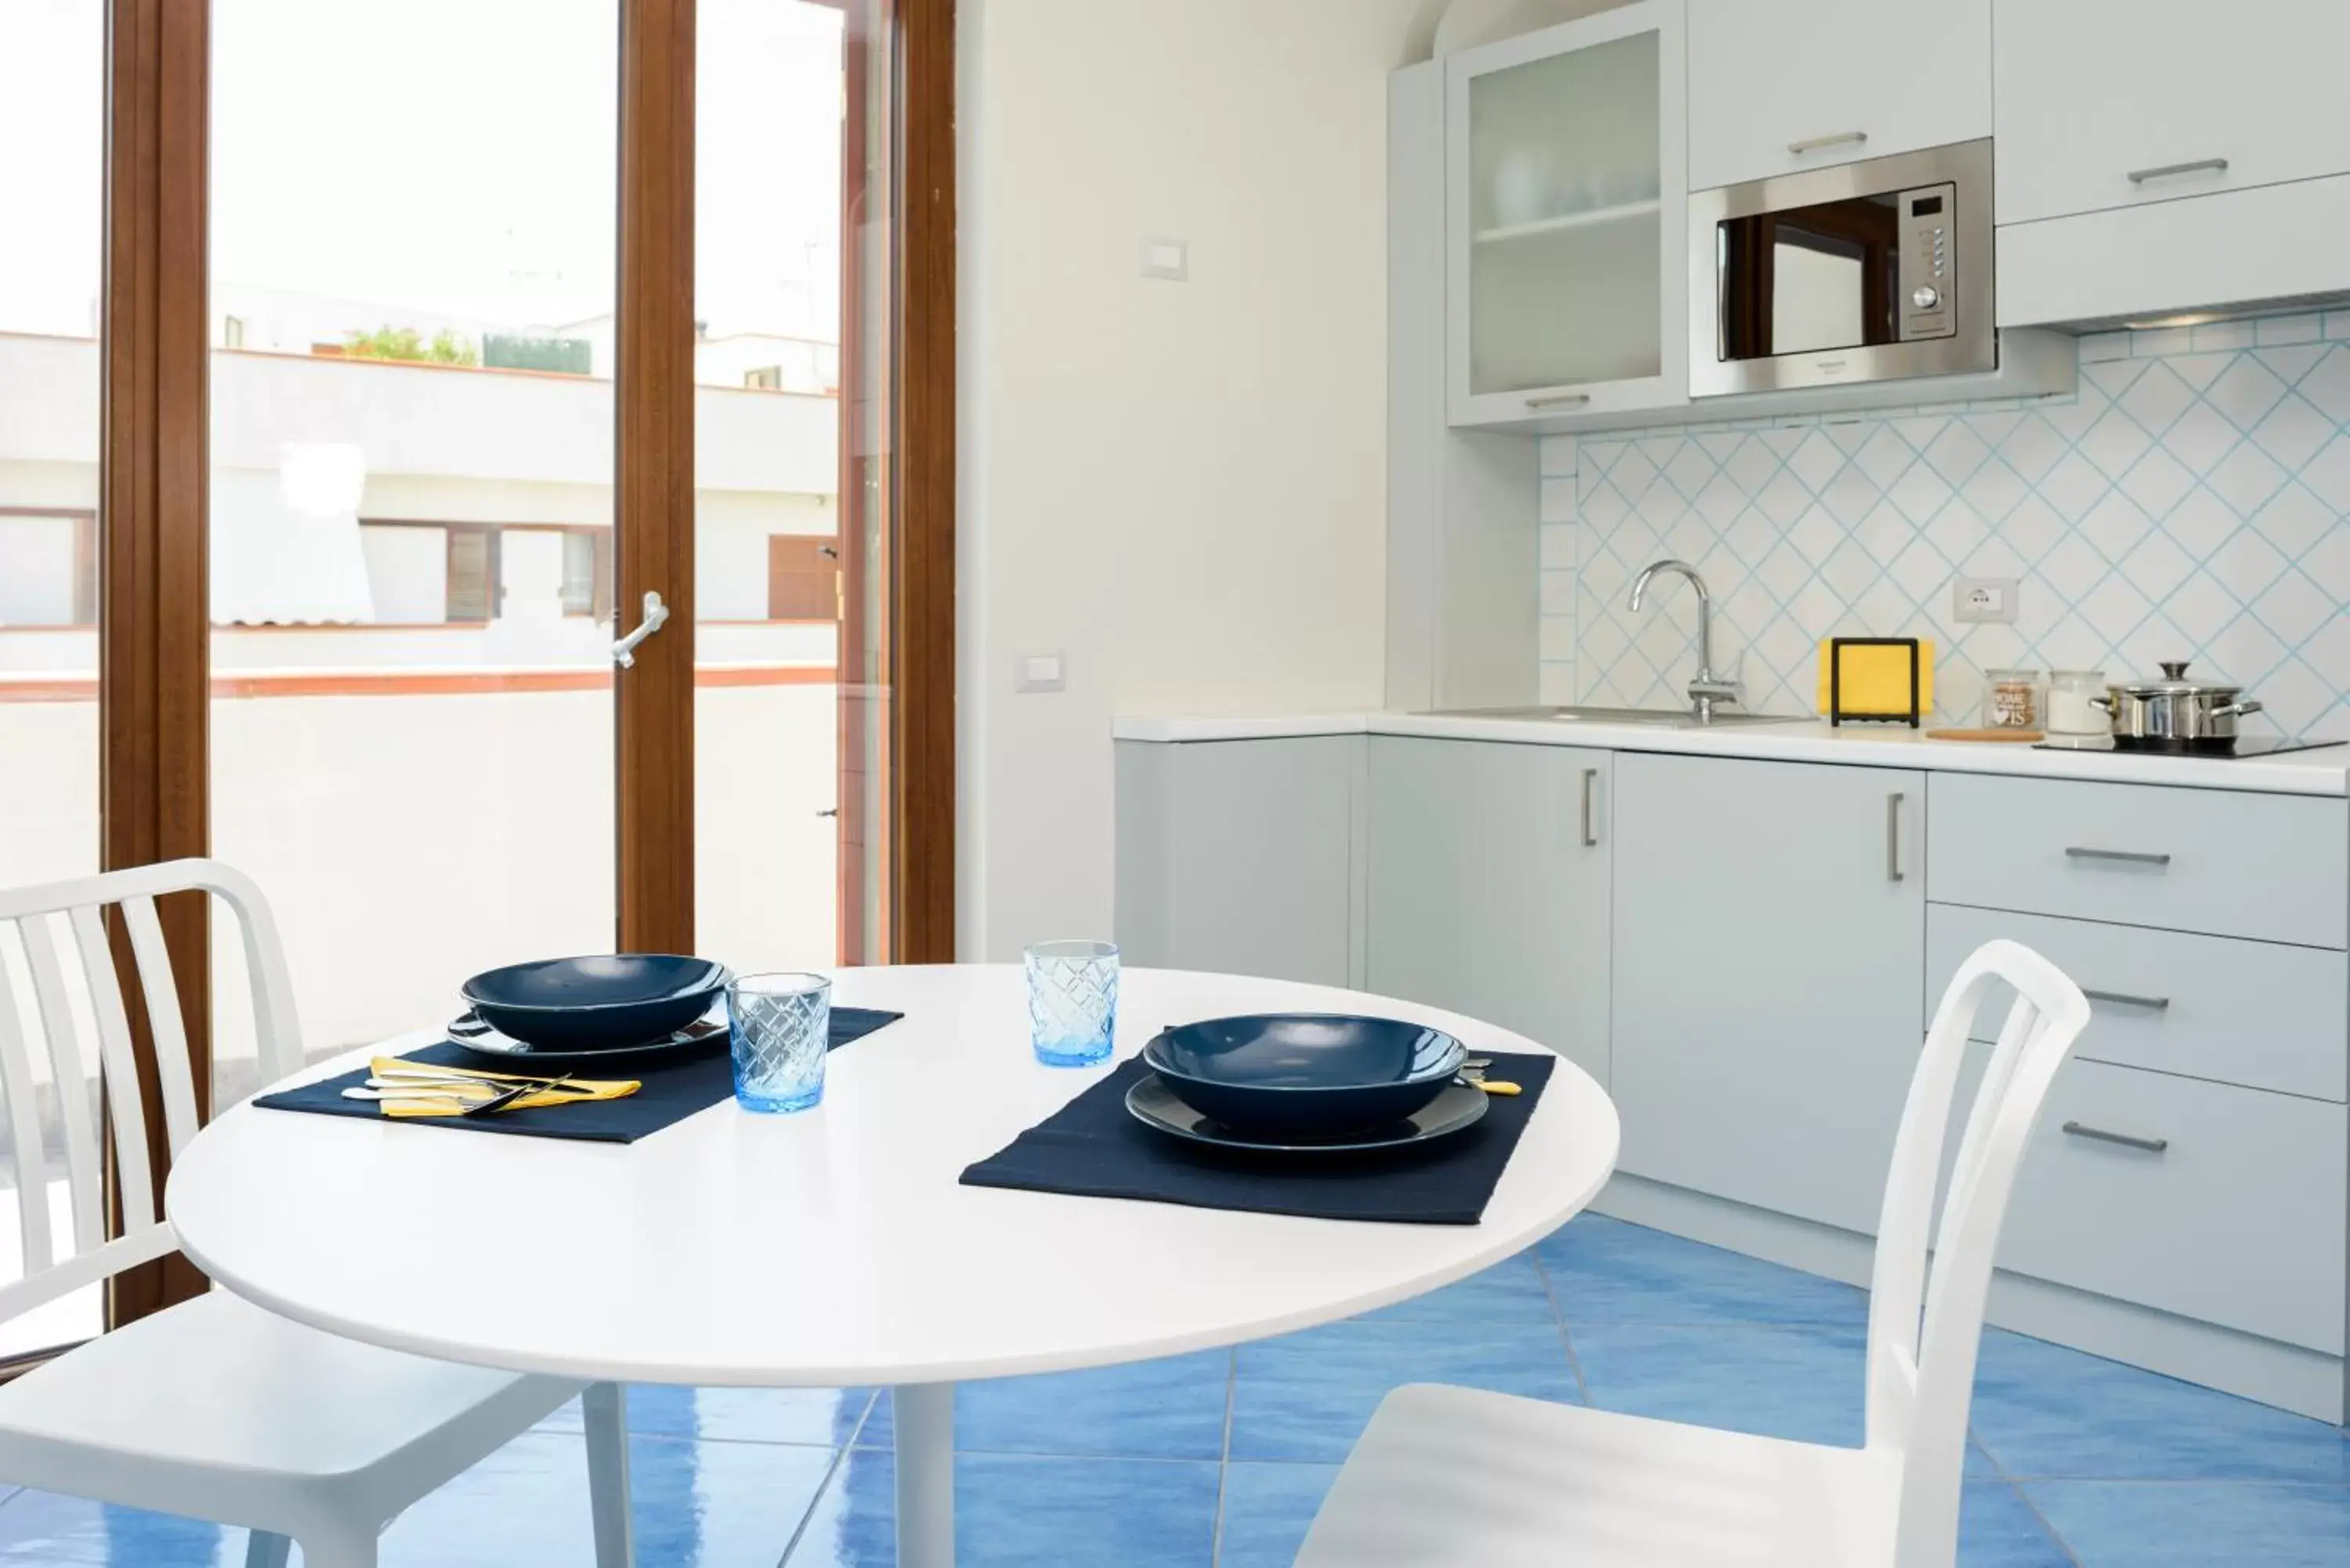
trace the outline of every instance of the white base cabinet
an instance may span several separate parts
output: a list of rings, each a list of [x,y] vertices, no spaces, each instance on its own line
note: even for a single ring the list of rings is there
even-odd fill
[[[1623,1121],[1622,1173],[1603,1209],[1784,1262],[1862,1281],[1899,1118],[1929,1012],[1963,955],[1996,937],[2044,951],[2092,996],[2093,1022],[2056,1082],[2007,1224],[1992,1321],[2337,1422],[2345,1413],[2350,1272],[2350,805],[2330,798],[1392,734],[1118,745],[1118,935],[1132,961],[1347,983],[1486,1018],[1562,1052],[1609,1086]]]
[[[1611,753],[1573,748],[1373,736],[1370,759],[1367,974],[1369,990],[1486,1019],[1560,1051],[1605,1085],[1609,1080],[1610,835],[1607,825]]]
[[[1622,1168],[1640,1176],[1865,1233],[1873,1233],[1896,1130],[1923,1033],[1924,878],[1919,862],[1925,775],[1889,770],[1625,753],[1617,758],[1612,1086],[1623,1122]]]
[[[1361,796],[1364,791],[1365,737],[1355,735],[1222,742],[1179,745],[1126,742],[1117,744],[1116,936],[1125,961],[1138,965],[1192,969],[1342,986],[1360,983]]]

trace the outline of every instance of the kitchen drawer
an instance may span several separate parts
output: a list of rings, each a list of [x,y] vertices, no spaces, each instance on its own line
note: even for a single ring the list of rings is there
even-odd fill
[[[1985,942],[2002,938],[2023,943],[2056,964],[2092,996],[2093,1021],[2074,1049],[2081,1058],[2340,1102],[2350,1090],[2350,958],[2332,950],[1939,904],[1929,906],[1927,999],[1939,999],[1962,960]],[[2006,1002],[1996,997],[1975,1020],[1976,1039],[1993,1040],[2005,1016]]]
[[[2076,1059],[2061,1068],[2016,1189],[1999,1254],[2000,1265],[2025,1274],[2337,1355],[2345,1346],[2345,1106]],[[2159,1152],[2065,1131],[2066,1126],[2167,1142]]]
[[[1933,901],[2340,949],[2350,935],[2350,809],[2342,799],[2064,781],[1939,774],[1929,785],[1928,886]]]

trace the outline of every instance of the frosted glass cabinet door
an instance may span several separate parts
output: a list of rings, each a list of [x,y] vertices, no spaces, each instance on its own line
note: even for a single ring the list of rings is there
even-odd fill
[[[1679,0],[1652,0],[1452,57],[1447,87],[1452,422],[1477,424],[1671,402],[1686,377],[1684,270],[1686,171]]]

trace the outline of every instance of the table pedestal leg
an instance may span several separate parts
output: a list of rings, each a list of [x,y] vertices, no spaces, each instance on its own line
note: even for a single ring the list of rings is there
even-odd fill
[[[954,1558],[954,1491],[953,1419],[954,1384],[899,1386],[893,1390],[897,1556],[898,1568],[952,1568]]]

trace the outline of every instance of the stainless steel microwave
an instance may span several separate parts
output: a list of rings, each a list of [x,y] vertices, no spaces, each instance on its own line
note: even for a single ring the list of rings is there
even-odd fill
[[[1690,395],[1699,398],[1995,370],[1992,247],[1992,144],[1988,139],[1741,183],[1691,194],[1689,204],[1691,236]]]

